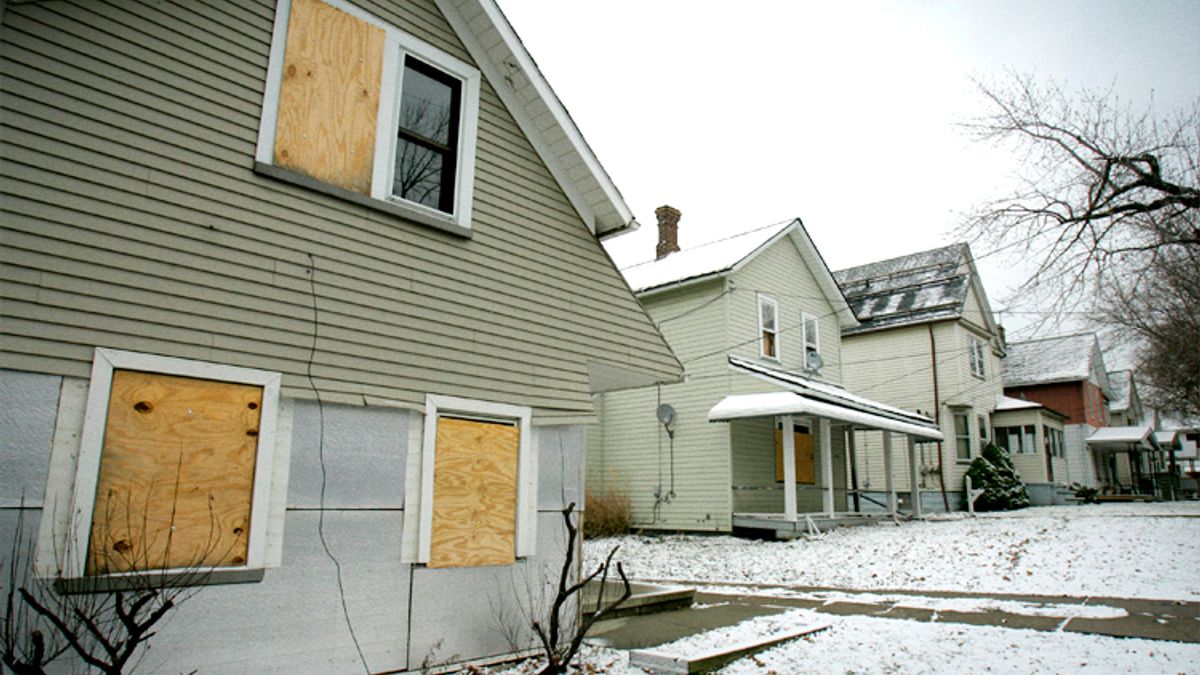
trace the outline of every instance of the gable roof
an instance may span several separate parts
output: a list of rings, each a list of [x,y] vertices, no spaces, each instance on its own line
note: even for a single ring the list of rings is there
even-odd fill
[[[1002,362],[1003,379],[1005,387],[1010,387],[1090,380],[1094,378],[1109,399],[1113,398],[1096,334],[1091,332],[1008,343],[1006,355]]]
[[[512,27],[494,0],[434,0],[510,112],[591,232],[603,239],[639,227],[630,209]]]
[[[676,251],[660,259],[633,264],[621,269],[630,287],[639,295],[657,292],[723,276],[741,269],[759,254],[785,238],[789,238],[795,245],[809,271],[832,306],[842,328],[857,325],[857,321],[832,275],[799,218],[794,218]]]
[[[846,331],[847,335],[928,322],[962,318],[972,286],[980,286],[967,243],[956,243],[951,245],[846,269],[833,273],[861,325]],[[996,331],[985,297],[980,298],[990,331]]]

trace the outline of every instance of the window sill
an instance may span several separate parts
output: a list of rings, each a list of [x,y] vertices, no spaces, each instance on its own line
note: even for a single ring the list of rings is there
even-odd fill
[[[257,161],[253,164],[255,173],[328,195],[452,234],[469,239],[473,236],[471,228],[460,224],[451,216],[440,217],[425,209],[398,202],[383,201],[330,184],[299,173]]]
[[[141,590],[170,587],[201,587],[227,584],[260,582],[263,578],[265,570],[260,568],[218,568],[209,570],[170,570],[141,572],[70,578],[58,578],[53,580],[55,588],[64,593],[79,593],[104,592],[122,590]]]

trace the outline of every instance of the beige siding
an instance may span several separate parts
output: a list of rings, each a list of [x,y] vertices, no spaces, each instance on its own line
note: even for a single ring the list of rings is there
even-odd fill
[[[590,416],[586,363],[591,358],[669,376],[677,367],[663,341],[486,80],[482,89],[472,240],[460,239],[316,192],[256,175],[252,168],[275,3],[256,3],[116,7],[86,3],[11,4],[3,13],[2,244],[3,348],[0,367],[86,377],[93,347],[106,346],[282,371],[287,395],[310,396],[309,372],[325,398],[360,403],[369,395],[417,405],[431,392],[534,405],[541,416]],[[461,59],[471,60],[431,1],[363,3],[365,9]]]
[[[643,303],[684,365],[689,380],[682,384],[603,394],[596,397],[600,423],[589,431],[587,469],[589,490],[624,492],[630,499],[635,523],[638,527],[727,531],[732,527],[730,498],[729,425],[707,422],[707,411],[727,392],[731,376],[723,350],[727,296],[722,296],[723,280],[647,296]],[[672,405],[678,413],[674,441],[674,497],[670,497],[672,486],[672,441],[656,418],[655,411],[660,402]]]
[[[904,409],[936,413],[945,442],[918,444],[918,473],[922,490],[941,491],[943,480],[939,475],[939,448],[945,489],[949,492],[959,492],[969,463],[957,461],[953,413],[959,410],[970,415],[971,457],[977,457],[983,446],[979,417],[984,416],[984,427],[990,427],[989,419],[997,397],[1002,391],[998,360],[991,349],[985,351],[985,378],[977,377],[970,372],[969,349],[970,336],[987,337],[974,332],[958,320],[904,327],[845,337],[843,345],[846,361],[846,387],[855,393]],[[859,434],[857,457],[860,489],[883,490],[885,480],[881,434]],[[893,476],[898,490],[909,491],[909,476],[904,441],[898,438],[894,444],[895,460]],[[933,372],[936,363],[938,405],[935,407]]]
[[[747,359],[760,360],[758,308],[758,295],[762,293],[775,299],[778,305],[780,361],[762,360],[767,363],[797,372],[802,371],[804,366],[803,332],[801,322],[801,311],[819,317],[821,355],[825,364],[820,373],[821,380],[842,383],[842,354],[839,324],[832,308],[790,238],[785,238],[758,255],[744,267],[731,275],[732,292],[729,303],[729,353]]]

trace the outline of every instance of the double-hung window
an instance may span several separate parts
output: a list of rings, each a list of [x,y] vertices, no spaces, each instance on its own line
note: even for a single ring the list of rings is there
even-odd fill
[[[760,342],[760,356],[777,360],[780,358],[778,332],[778,305],[774,299],[765,295],[758,295]]]
[[[985,343],[973,335],[970,339],[969,348],[970,370],[973,375],[981,378],[985,377]]]
[[[972,456],[971,447],[971,435],[969,425],[970,417],[968,413],[962,412],[954,412],[953,417],[955,439],[956,457],[958,462],[970,462]]]
[[[804,350],[804,368],[810,370],[819,370],[821,364],[820,355],[819,322],[818,317],[802,311],[801,318],[803,328]]]
[[[470,235],[472,196],[481,77],[477,68],[341,0],[278,0],[256,158],[257,171],[458,234]]]

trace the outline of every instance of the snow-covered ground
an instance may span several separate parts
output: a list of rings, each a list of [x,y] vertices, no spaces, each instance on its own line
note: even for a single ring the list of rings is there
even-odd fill
[[[852,589],[935,590],[989,593],[1200,600],[1200,502],[1031,508],[1013,513],[971,517],[951,515],[915,523],[842,529],[790,542],[760,542],[721,536],[630,536],[586,542],[589,568],[616,544],[627,571],[638,578],[745,584],[728,592],[838,596],[837,591],[754,589],[753,583]],[[1017,673],[1171,673],[1200,672],[1200,644],[1184,643],[946,623],[932,623],[867,616],[833,616],[801,608],[654,648],[686,655],[703,647],[733,643],[806,624],[829,624],[827,629],[730,664],[723,673],[951,673],[974,672]],[[910,605],[972,612],[991,608],[1020,613],[1038,613],[1054,604],[1022,606],[1009,600],[925,598],[907,598]],[[584,672],[635,673],[623,651],[591,647],[583,659]],[[1100,606],[1078,610],[1100,619],[1113,609]],[[510,672],[535,672],[532,661]],[[877,591],[875,599],[897,599]]]
[[[632,577],[648,579],[799,585],[855,589],[926,590],[1019,594],[1128,597],[1200,601],[1200,576],[1183,561],[1200,561],[1200,502],[1100,505],[1031,508],[1010,514],[971,517],[955,514],[920,522],[835,529],[822,535],[785,542],[747,540],[726,536],[630,536],[586,542],[588,566],[595,566],[613,545],[621,545],[617,555]]]

